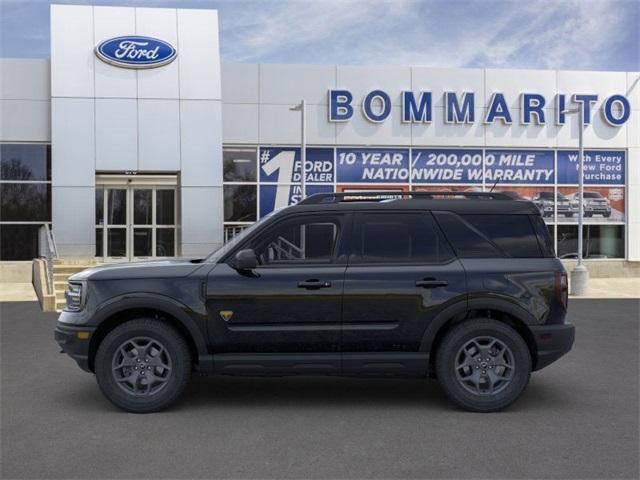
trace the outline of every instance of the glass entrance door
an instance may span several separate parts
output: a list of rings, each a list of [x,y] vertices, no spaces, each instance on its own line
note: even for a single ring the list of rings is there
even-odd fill
[[[96,187],[96,256],[101,257],[106,261],[121,261],[165,257],[172,257],[176,255],[176,192],[174,187],[146,185],[106,186]]]

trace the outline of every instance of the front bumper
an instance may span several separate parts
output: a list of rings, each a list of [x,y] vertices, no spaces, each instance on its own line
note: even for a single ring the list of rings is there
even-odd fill
[[[530,328],[535,340],[537,353],[537,360],[533,370],[539,370],[549,365],[570,351],[573,345],[575,337],[575,328],[573,324],[565,323],[566,324],[554,325],[531,326]]]
[[[84,371],[91,372],[88,361],[90,340],[95,330],[93,327],[79,326],[58,322],[54,331],[54,337],[64,353],[68,354],[71,358],[75,360],[79,367]]]

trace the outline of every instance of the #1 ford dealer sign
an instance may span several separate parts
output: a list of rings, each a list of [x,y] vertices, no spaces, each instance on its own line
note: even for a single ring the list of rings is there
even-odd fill
[[[106,40],[96,46],[95,51],[96,56],[105,62],[115,66],[126,68],[139,69],[160,67],[169,63],[174,60],[177,55],[176,49],[170,44],[162,40],[150,37],[140,36],[122,36]]]

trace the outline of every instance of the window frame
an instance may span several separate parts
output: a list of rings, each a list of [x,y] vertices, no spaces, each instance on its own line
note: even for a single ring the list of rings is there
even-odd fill
[[[397,209],[392,210],[364,210],[353,213],[353,224],[347,258],[348,258],[348,266],[367,267],[410,266],[439,266],[446,265],[458,260],[458,257],[455,250],[430,211],[421,209]],[[395,260],[386,262],[354,261],[357,255],[353,248],[355,239],[360,237],[363,221],[363,219],[367,214],[386,215],[394,216],[400,214],[418,214],[430,219],[433,226],[436,232],[442,241],[449,249],[451,255],[449,259],[437,262],[413,261],[399,261]]]

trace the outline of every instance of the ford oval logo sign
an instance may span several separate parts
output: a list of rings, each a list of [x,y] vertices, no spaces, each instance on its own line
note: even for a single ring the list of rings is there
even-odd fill
[[[176,49],[170,44],[162,40],[150,37],[140,36],[123,36],[106,40],[99,44],[95,49],[96,56],[105,62],[118,67],[138,69],[159,67],[167,64],[174,60],[177,55]]]

